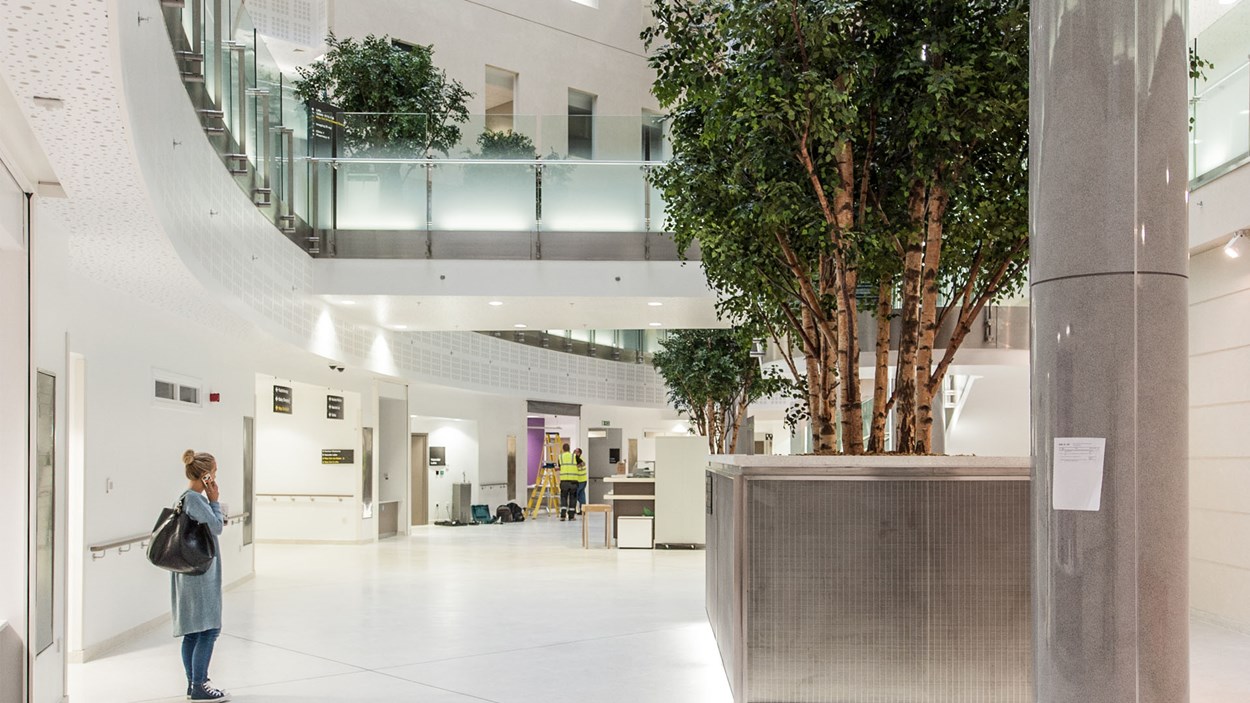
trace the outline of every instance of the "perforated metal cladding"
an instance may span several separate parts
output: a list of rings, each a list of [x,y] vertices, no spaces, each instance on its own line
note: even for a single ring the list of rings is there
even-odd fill
[[[1021,481],[750,481],[748,491],[746,626],[746,701],[893,703],[1031,703],[1029,583],[1029,485]]]
[[[705,551],[706,604],[708,616],[714,636],[717,641],[722,660],[731,688],[735,685],[736,677],[734,638],[737,631],[733,588],[735,568],[734,558],[735,554],[733,503],[733,490],[734,480],[728,477],[708,472],[712,485],[712,514],[707,514]]]

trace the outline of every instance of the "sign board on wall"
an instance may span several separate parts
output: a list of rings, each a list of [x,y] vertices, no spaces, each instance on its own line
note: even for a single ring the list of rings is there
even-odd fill
[[[327,395],[326,415],[327,419],[344,419],[344,397],[333,395]]]
[[[428,465],[431,467],[441,467],[446,465],[446,451],[445,447],[439,446],[431,446],[429,449],[429,458]]]
[[[291,387],[273,385],[273,412],[284,414],[292,414],[292,391]]]
[[[354,449],[321,449],[321,463],[331,465],[354,464]]]

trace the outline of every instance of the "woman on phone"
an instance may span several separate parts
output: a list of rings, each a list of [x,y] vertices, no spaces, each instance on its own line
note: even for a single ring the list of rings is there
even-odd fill
[[[187,698],[194,701],[229,701],[229,694],[209,684],[208,667],[221,627],[222,597],[222,579],[220,556],[214,558],[208,570],[200,575],[172,573],[172,618],[175,637],[182,637],[182,658],[188,683]],[[215,541],[222,531],[224,519],[219,501],[219,488],[216,481],[217,465],[212,454],[188,450],[182,455],[189,486],[180,499],[187,515],[196,521],[207,525]]]

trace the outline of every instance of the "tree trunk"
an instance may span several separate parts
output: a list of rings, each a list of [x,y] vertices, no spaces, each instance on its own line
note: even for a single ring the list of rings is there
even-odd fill
[[[802,311],[802,322],[808,330],[807,338],[812,341],[805,343],[805,361],[807,369],[808,403],[813,439],[813,451],[817,453],[830,453],[836,451],[836,430],[834,426],[829,399],[830,392],[826,360],[829,347],[828,342],[815,330],[815,324],[809,311]]]
[[[840,372],[841,412],[843,429],[842,444],[844,453],[858,455],[864,454],[862,405],[859,378],[858,311],[856,293],[858,282],[858,272],[852,264],[846,239],[840,237],[835,243],[835,285],[838,292],[838,328]],[[855,225],[854,192],[855,181],[853,151],[849,142],[843,142],[840,147],[838,161],[839,181],[834,193],[834,213],[838,230],[842,232],[851,231]]]
[[[890,330],[893,288],[890,281],[887,277],[878,284],[876,316],[877,328],[875,356],[873,411],[867,452],[877,454],[885,452],[885,432],[888,416],[887,402],[888,398],[888,369],[889,347],[891,337]]]
[[[904,252],[902,318],[895,392],[896,429],[895,438],[895,451],[907,454],[914,452],[916,433],[916,358],[919,340],[920,323],[919,319],[923,257],[923,230],[909,237]],[[926,186],[918,181],[913,187],[909,202],[909,213],[913,224],[923,228],[926,199]]]
[[[933,351],[937,330],[938,273],[942,250],[943,220],[947,205],[947,191],[940,185],[930,187],[925,223],[925,235],[923,253],[922,293],[920,319],[920,334],[916,362],[917,373],[916,386],[917,419],[916,454],[927,454],[931,453],[933,420],[932,401],[934,394],[930,385]]]

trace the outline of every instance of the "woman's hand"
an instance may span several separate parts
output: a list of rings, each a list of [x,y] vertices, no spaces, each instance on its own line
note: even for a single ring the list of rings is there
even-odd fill
[[[214,477],[211,474],[204,477],[203,481],[205,488],[206,498],[211,502],[218,502],[220,491]]]

